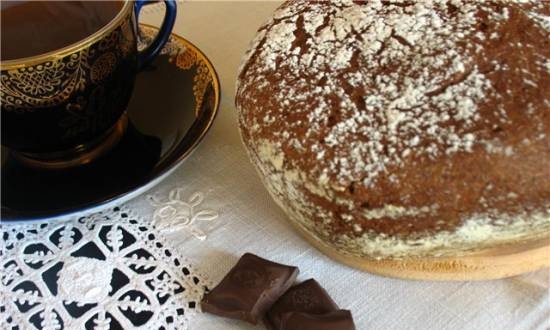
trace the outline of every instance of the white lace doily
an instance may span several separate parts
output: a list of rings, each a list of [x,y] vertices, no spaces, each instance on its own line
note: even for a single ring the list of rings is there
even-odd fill
[[[0,255],[1,269],[0,329],[38,329],[52,330],[69,329],[186,329],[208,285],[205,279],[188,262],[169,247],[157,229],[127,209],[118,207],[109,211],[82,218],[71,222],[24,225],[3,225]]]

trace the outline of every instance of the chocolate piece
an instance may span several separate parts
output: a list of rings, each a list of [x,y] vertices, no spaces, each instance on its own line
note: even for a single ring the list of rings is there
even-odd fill
[[[282,317],[280,330],[356,330],[350,310],[338,310],[336,311],[321,315],[316,315],[299,312],[293,312],[287,313]]]
[[[286,313],[293,312],[302,312],[310,314],[324,314],[338,310],[338,307],[325,290],[320,286],[318,282],[312,278],[289,289],[282,297],[278,299],[272,307],[266,314],[265,323],[269,330],[279,330],[282,316]]]
[[[272,262],[249,253],[246,253],[215,288],[204,297],[201,303],[203,311],[225,317],[243,320],[255,324],[263,317],[265,313],[279,297],[285,293],[294,282],[299,272],[298,268]]]

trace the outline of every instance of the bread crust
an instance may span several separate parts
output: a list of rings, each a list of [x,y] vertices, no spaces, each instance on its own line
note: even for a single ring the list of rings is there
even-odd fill
[[[269,191],[294,222],[343,253],[372,258],[445,255],[547,235],[550,228],[550,8],[549,2],[394,1],[341,1],[323,2],[291,1],[282,5],[258,32],[243,60],[237,82],[236,103],[242,139],[252,161]]]

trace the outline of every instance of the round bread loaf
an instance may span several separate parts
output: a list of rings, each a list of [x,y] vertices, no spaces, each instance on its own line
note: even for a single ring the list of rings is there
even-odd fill
[[[242,138],[252,161],[269,191],[293,222],[315,239],[346,255],[372,259],[466,254],[474,250],[549,235],[550,224],[550,3],[545,1],[489,2],[463,1],[373,1],[293,1],[283,4],[258,32],[243,60],[238,79],[236,101]]]

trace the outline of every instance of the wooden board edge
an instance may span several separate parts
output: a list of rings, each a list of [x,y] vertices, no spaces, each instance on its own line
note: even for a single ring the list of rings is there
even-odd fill
[[[363,258],[342,253],[325,243],[317,239],[295,222],[289,221],[294,229],[311,244],[323,253],[333,259],[348,266],[379,275],[404,279],[421,280],[452,281],[485,280],[501,279],[534,271],[550,266],[550,235],[536,240],[479,251],[461,256],[453,257],[426,257],[376,260]]]

